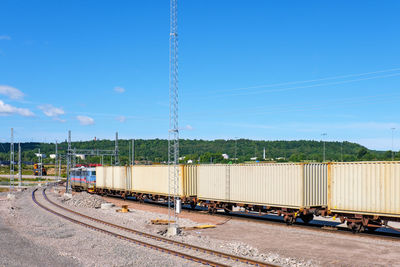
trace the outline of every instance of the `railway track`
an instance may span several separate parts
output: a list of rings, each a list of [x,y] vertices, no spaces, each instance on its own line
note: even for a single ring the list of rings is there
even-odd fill
[[[347,235],[353,236],[356,235],[373,239],[380,239],[396,241],[400,241],[400,232],[380,232],[382,231],[368,232],[354,233],[349,229],[345,227],[338,227],[327,224],[329,223],[323,224],[321,220],[320,223],[313,223],[305,224],[300,222],[296,222],[292,225],[290,227],[301,229],[305,229],[314,231],[325,232],[335,232],[336,234]],[[274,225],[280,225],[286,227],[288,226],[283,220],[267,218],[259,216],[256,214],[246,213],[232,212],[227,214],[223,212],[219,212],[212,215],[230,220],[235,220],[256,223]],[[163,208],[167,208],[164,203],[152,202],[145,202],[141,203],[135,200],[127,199],[127,201],[131,201],[145,206],[157,205],[159,207]],[[207,211],[198,210],[194,210],[186,207],[182,207],[185,212],[192,213],[197,213],[210,215]],[[108,195],[108,197],[122,199],[118,196]]]
[[[40,207],[60,217],[85,227],[139,245],[182,258],[195,262],[211,266],[230,266],[234,265],[253,266],[277,266],[271,264],[229,254],[209,249],[196,246],[147,233],[131,229],[85,215],[62,206],[49,199],[46,194],[46,189],[41,190],[43,199],[58,209],[59,211],[57,211],[46,206],[37,200],[36,196],[37,188],[32,193],[32,200]],[[68,216],[60,212],[60,211],[65,212],[70,213],[74,216]],[[204,257],[213,258],[208,260]],[[132,234],[130,236],[126,234],[126,233]]]

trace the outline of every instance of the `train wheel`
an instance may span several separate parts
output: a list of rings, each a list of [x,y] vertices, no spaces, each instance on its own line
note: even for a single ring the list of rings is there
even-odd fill
[[[309,213],[305,215],[303,214],[300,215],[300,219],[306,224],[307,224],[311,221],[313,220],[314,216],[312,213]]]
[[[289,215],[285,215],[284,218],[284,223],[285,221],[287,225],[292,225],[295,221],[295,220],[294,216]]]
[[[362,224],[362,223],[351,222],[347,222],[347,225],[350,230],[354,233],[357,233],[362,232],[366,229],[365,228]]]
[[[233,206],[231,205],[227,205],[229,206],[224,207],[224,210],[225,214],[230,214],[230,213],[232,210]]]
[[[197,203],[193,201],[189,203],[191,204],[190,205],[191,209],[195,210],[194,209],[196,208],[197,204]]]

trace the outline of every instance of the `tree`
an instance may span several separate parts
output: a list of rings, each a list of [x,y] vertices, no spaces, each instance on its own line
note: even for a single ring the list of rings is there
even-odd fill
[[[367,149],[363,147],[364,148],[362,148],[358,151],[357,156],[358,159],[362,159],[368,152],[368,151]]]

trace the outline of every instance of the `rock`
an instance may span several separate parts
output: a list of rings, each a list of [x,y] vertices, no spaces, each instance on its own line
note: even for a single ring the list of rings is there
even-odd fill
[[[100,208],[102,204],[106,202],[107,201],[104,201],[102,197],[97,195],[93,195],[86,192],[81,192],[83,193],[78,193],[74,195],[70,199],[64,196],[61,200],[62,201],[69,205],[77,207],[92,208]]]
[[[107,203],[109,202],[105,203],[102,203],[101,205],[101,209],[110,209],[115,205],[112,203]]]

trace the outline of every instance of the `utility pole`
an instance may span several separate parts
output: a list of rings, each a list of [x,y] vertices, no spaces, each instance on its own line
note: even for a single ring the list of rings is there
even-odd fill
[[[343,162],[343,140],[341,143],[341,162]]]
[[[22,160],[21,153],[21,145],[22,144],[18,143],[18,170],[19,182],[18,184],[20,188],[22,185],[22,165],[21,158]]]
[[[178,214],[180,213],[181,205],[181,201],[178,195],[179,189],[179,165],[179,139],[178,116],[178,38],[177,25],[178,27],[177,18],[177,4],[178,0],[170,0],[170,33],[169,46],[170,50],[169,65],[169,128],[168,151],[169,178],[168,211],[168,229],[167,234],[173,236],[178,234]],[[173,201],[174,209],[171,211],[171,200]]]
[[[325,138],[327,135],[327,133],[322,133],[321,136],[322,134],[323,144],[323,162],[327,161],[326,160],[326,151],[325,142]]]
[[[70,187],[71,189],[70,181],[70,177],[71,153],[71,132],[69,129],[68,134],[68,140],[67,157],[67,175],[66,188],[66,192],[67,194],[70,193]]]
[[[132,165],[135,165],[135,141],[136,140],[132,139]]]
[[[11,128],[11,134],[10,151],[10,190],[10,195],[14,188],[14,135],[13,128]]]
[[[118,132],[116,132],[115,143],[115,166],[119,166],[119,162],[118,149]]]
[[[237,141],[238,137],[235,137],[235,163],[237,163]]]
[[[55,145],[55,158],[54,165],[55,175],[55,179],[57,176],[57,167],[58,163],[57,165],[58,161],[58,144],[56,140]]]
[[[394,161],[394,130],[397,128],[391,128],[392,132],[392,161]]]
[[[263,159],[265,162],[266,158],[266,151],[264,146],[263,153]]]
[[[42,179],[42,174],[43,176],[42,172],[43,168],[42,163],[42,155],[39,147],[38,152],[39,157],[40,169],[40,179]]]

